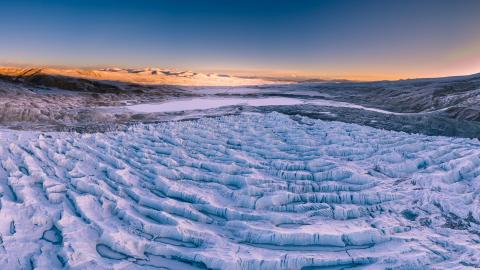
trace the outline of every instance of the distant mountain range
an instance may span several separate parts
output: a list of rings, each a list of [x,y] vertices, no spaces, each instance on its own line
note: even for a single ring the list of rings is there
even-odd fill
[[[94,70],[72,69],[36,68],[22,68],[0,67],[0,77],[7,79],[17,80],[53,87],[57,84],[59,88],[72,88],[81,86],[81,80],[94,80],[99,82],[104,81],[123,83],[129,83],[149,85],[166,85],[211,86],[234,86],[268,84],[280,83],[278,81],[255,78],[244,78],[232,76],[224,74],[208,73],[210,74],[187,71],[180,71],[156,68],[134,69],[109,68]]]

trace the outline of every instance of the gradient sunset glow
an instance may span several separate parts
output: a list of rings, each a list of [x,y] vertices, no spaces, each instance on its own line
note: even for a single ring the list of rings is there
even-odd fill
[[[252,75],[372,80],[461,75],[480,72],[480,1],[473,0],[449,1],[442,0],[404,1],[309,1],[178,1],[144,0],[137,1],[115,0],[96,1],[24,0],[10,1],[0,0],[0,65],[28,65],[82,67],[140,67],[153,66],[201,71],[210,71]]]

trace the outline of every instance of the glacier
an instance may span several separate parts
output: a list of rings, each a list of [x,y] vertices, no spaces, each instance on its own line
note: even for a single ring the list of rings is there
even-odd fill
[[[384,130],[353,124],[273,113],[249,113],[184,121],[133,125],[126,130],[101,133],[52,132],[0,130],[0,263],[3,269],[358,269],[458,269],[480,267],[480,142],[476,139],[431,136]]]

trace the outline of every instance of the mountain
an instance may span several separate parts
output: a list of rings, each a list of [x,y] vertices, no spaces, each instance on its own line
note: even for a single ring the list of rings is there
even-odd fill
[[[32,84],[71,90],[77,89],[86,90],[104,89],[101,91],[112,91],[119,90],[119,85],[124,84],[155,85],[212,86],[231,86],[254,85],[278,83],[276,82],[262,79],[248,78],[243,78],[220,74],[207,74],[188,71],[179,71],[155,68],[135,69],[129,69],[111,68],[94,70],[72,69],[34,68],[16,68],[0,67],[0,78],[26,82]]]

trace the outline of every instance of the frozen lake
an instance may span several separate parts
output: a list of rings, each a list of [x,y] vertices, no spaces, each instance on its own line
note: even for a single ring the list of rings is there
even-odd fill
[[[201,110],[210,109],[228,106],[242,105],[255,106],[287,105],[296,105],[305,103],[302,100],[293,98],[284,98],[280,97],[256,99],[244,98],[213,98],[199,98],[179,100],[169,101],[163,103],[149,104],[143,104],[128,106],[127,108],[136,112],[152,113],[163,112],[188,111],[195,110]]]
[[[262,106],[297,105],[308,104],[313,105],[335,107],[351,108],[377,112],[385,114],[405,115],[408,113],[397,113],[374,108],[365,107],[360,105],[344,102],[320,99],[315,99],[309,100],[305,99],[281,97],[255,98],[226,98],[203,97],[198,98],[168,101],[160,103],[150,103],[127,106],[126,108],[132,111],[142,113],[160,113],[211,109],[229,106],[235,106],[242,105],[258,107]]]

